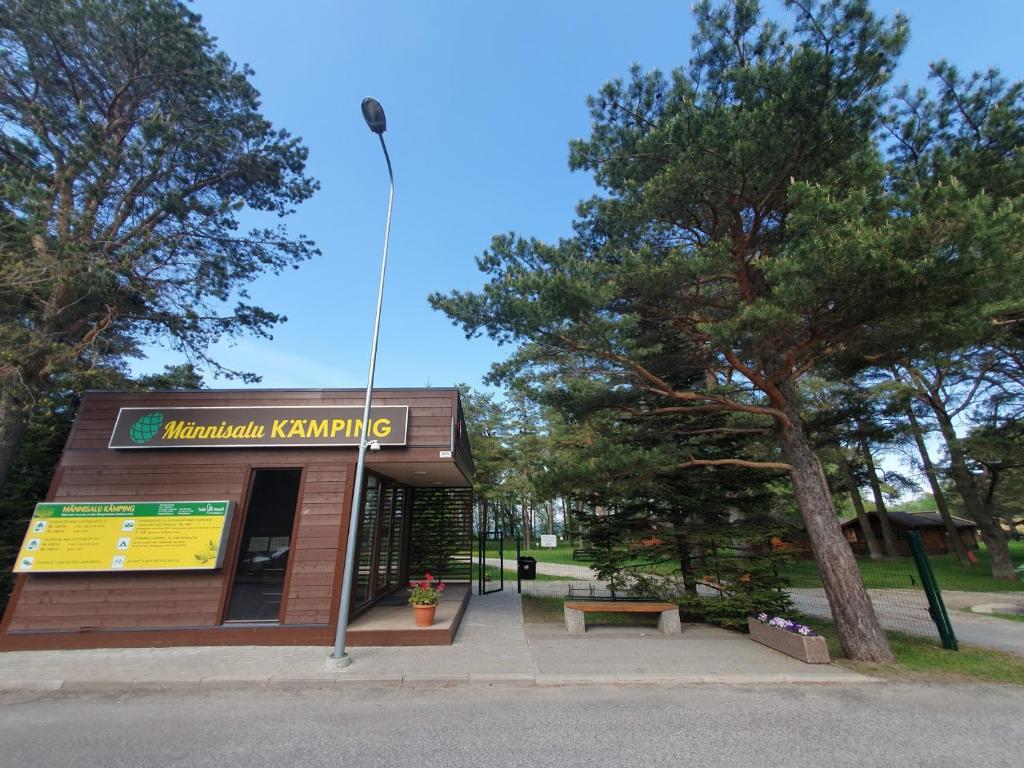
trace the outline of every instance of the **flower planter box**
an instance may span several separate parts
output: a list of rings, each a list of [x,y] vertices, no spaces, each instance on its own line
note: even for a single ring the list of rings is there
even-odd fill
[[[748,626],[752,640],[804,662],[814,664],[830,664],[830,659],[826,639],[820,636],[805,636],[763,623],[754,618],[748,618]]]

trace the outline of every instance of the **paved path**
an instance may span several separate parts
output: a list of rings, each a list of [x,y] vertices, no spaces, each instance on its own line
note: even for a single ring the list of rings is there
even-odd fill
[[[566,580],[573,580],[590,581],[595,579],[595,571],[589,566],[583,565],[539,562],[536,564],[538,574],[557,576]],[[517,571],[517,564],[514,557],[511,559],[485,558],[485,564],[497,568],[504,563],[504,571]]]
[[[972,614],[951,614],[951,621],[959,642],[1024,655],[1024,623],[1003,619]]]
[[[354,687],[341,690],[148,692],[107,695],[0,694],[0,739],[4,764],[21,768],[139,768],[241,768],[291,766],[306,768],[475,768],[486,765],[546,768],[561,766],[663,768],[698,766],[705,768],[892,768],[896,766],[1014,768],[1021,765],[1019,734],[1024,711],[1024,688],[959,684],[949,686],[885,684],[863,686],[614,686],[411,688]]]
[[[974,605],[999,602],[1024,604],[1024,593],[1014,592],[991,593],[950,591],[942,594],[958,642],[1024,655],[1024,623],[966,612],[964,608]],[[893,590],[871,589],[869,594],[881,622],[886,628],[934,639],[938,638],[937,630],[928,612],[926,598],[921,590]],[[823,589],[792,589],[790,593],[795,607],[805,614],[827,618],[832,617]]]
[[[870,682],[868,678],[836,666],[804,664],[752,642],[745,636],[710,627],[686,625],[681,635],[666,636],[644,627],[597,627],[580,636],[569,636],[561,624],[523,626],[520,598],[513,589],[483,597],[473,596],[453,646],[351,648],[352,666],[339,671],[328,663],[328,647],[210,647],[16,652],[0,653],[0,689],[101,690],[249,687],[317,687],[367,683],[401,685],[440,683],[521,684],[711,682],[752,683],[808,682]]]
[[[331,649],[317,646],[259,646],[16,652],[0,653],[0,688],[134,688],[253,686],[289,686],[369,682],[397,684],[424,682],[534,682],[534,666],[524,634],[518,595],[508,591],[483,598],[472,597],[454,642],[451,646],[357,647],[348,649],[354,661],[347,669],[334,669],[327,660]]]
[[[537,669],[538,678],[550,683],[568,684],[577,682],[660,683],[692,684],[697,683],[776,683],[793,682],[816,683],[869,682],[868,678],[833,665],[809,665],[755,643],[746,635],[705,625],[684,624],[682,634],[667,635],[650,626],[598,626],[589,628],[585,634],[569,636],[561,624],[529,624],[525,630]]]
[[[1024,592],[1001,592],[991,593],[950,591],[942,593],[956,636],[960,642],[1024,655],[1024,623],[966,612],[959,609],[982,603],[1017,603],[1024,606]],[[884,628],[938,640],[938,632],[928,610],[927,599],[922,590],[871,589],[868,593]],[[537,596],[566,597],[571,586],[575,595],[583,595],[588,588],[606,592],[608,584],[595,579],[591,567],[548,563],[537,563],[538,573],[563,577],[557,581],[540,580],[523,582],[523,593]],[[831,611],[823,588],[795,588],[788,590],[795,609],[809,616],[831,619]],[[709,588],[701,587],[701,591],[709,596],[717,594]],[[515,563],[505,562],[506,570],[515,570]],[[498,567],[499,559],[488,559],[488,564]],[[514,581],[505,588],[515,589]]]
[[[959,641],[1024,655],[1024,622],[1020,622],[967,612],[970,606],[995,603],[1004,604],[1014,604],[1024,609],[1024,591],[1008,592],[967,592],[950,590],[943,592],[943,598]]]

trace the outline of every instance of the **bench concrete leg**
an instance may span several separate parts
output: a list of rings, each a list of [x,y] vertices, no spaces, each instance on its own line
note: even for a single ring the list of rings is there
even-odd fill
[[[678,609],[673,609],[667,611],[661,612],[659,616],[658,625],[659,630],[667,634],[681,633],[681,623]]]
[[[564,612],[565,623],[566,629],[569,634],[584,634],[586,630],[585,627],[585,615],[583,611],[578,610],[565,607]]]

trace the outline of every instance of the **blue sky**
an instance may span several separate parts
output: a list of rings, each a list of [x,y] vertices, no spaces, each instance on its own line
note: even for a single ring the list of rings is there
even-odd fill
[[[567,141],[587,134],[589,123],[584,100],[607,80],[626,74],[631,63],[667,70],[687,62],[693,25],[688,2],[593,0],[520,0],[514,3],[394,0],[388,3],[258,0],[201,0],[192,5],[233,60],[252,65],[266,116],[304,139],[310,150],[308,172],[322,182],[322,191],[291,217],[290,228],[315,238],[324,255],[283,276],[260,279],[251,290],[256,302],[290,317],[271,340],[247,340],[216,350],[221,362],[261,373],[264,387],[364,387],[386,204],[386,174],[378,143],[363,122],[358,108],[363,96],[376,96],[386,108],[397,190],[377,375],[378,386],[450,385],[462,380],[478,387],[491,362],[504,354],[486,339],[470,341],[425,302],[430,290],[471,289],[482,283],[474,262],[494,234],[512,230],[550,240],[569,233],[575,204],[593,191],[588,177],[567,170]],[[965,70],[997,65],[1012,80],[1024,76],[1019,35],[1023,14],[1020,0],[912,0],[899,3],[879,0],[872,5],[883,15],[900,9],[911,17],[912,38],[896,80],[922,83],[930,61],[946,56]],[[175,355],[155,348],[137,371],[158,370]],[[777,3],[766,3],[771,13],[780,14]],[[212,386],[235,385],[210,379]]]

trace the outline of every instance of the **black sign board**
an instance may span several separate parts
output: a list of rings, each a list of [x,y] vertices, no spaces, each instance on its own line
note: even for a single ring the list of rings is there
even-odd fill
[[[109,444],[109,448],[124,449],[177,448],[278,447],[359,446],[363,408],[359,406],[268,406],[264,407],[218,407],[120,408]],[[373,406],[366,439],[382,446],[404,446],[407,442],[408,406]]]

